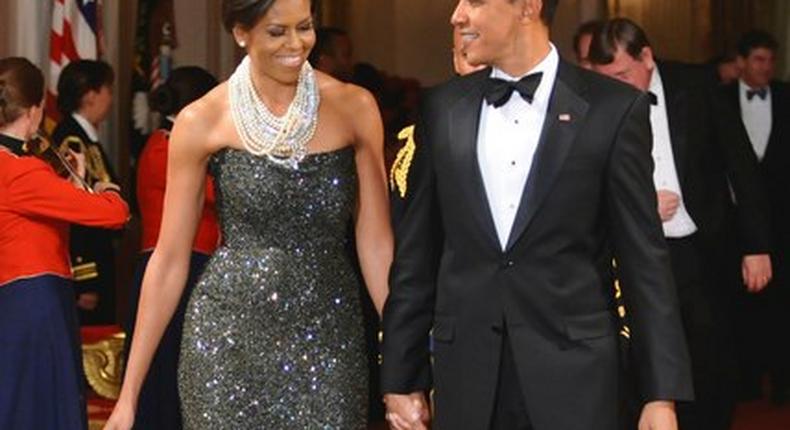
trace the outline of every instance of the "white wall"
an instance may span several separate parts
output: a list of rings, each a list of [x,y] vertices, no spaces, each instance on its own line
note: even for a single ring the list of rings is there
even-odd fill
[[[214,74],[221,80],[225,79],[233,72],[235,53],[233,38],[222,28],[220,10],[221,2],[217,0],[174,0],[174,8],[178,46],[173,53],[174,66],[182,66],[193,65],[206,68]]]
[[[51,1],[11,0],[0,0],[3,4],[0,10],[6,17],[13,17],[13,20],[2,23],[2,43],[0,43],[0,57],[11,56],[24,56],[40,67],[47,63],[49,46],[49,31],[51,24]]]
[[[354,42],[356,60],[371,63],[381,69],[398,76],[418,78],[424,85],[432,85],[447,79],[452,73],[451,53],[452,41],[452,30],[449,20],[458,0],[349,0],[348,30]],[[552,30],[552,38],[562,54],[572,59],[572,37],[579,22],[600,17],[605,13],[605,0],[562,0]]]
[[[416,77],[426,84],[435,84],[451,76],[452,70],[451,56],[452,38],[452,29],[449,20],[457,0],[351,0],[348,9],[350,13],[348,30],[354,43],[355,61],[368,62],[388,73],[403,77]]]

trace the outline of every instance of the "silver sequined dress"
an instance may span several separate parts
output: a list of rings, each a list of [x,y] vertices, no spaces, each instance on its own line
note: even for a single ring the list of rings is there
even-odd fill
[[[209,166],[215,178],[223,245],[215,252],[193,293],[186,315],[179,367],[179,383],[185,427],[189,429],[365,429],[368,390],[367,367],[358,282],[346,248],[351,217],[355,207],[357,184],[353,149],[347,148],[331,152],[308,155],[296,170],[244,151],[225,149],[214,156]]]

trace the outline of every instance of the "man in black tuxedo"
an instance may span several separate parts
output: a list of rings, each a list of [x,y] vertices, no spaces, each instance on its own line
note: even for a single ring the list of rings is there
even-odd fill
[[[650,118],[653,136],[654,183],[658,198],[658,210],[670,252],[670,259],[680,299],[682,317],[691,356],[696,401],[678,407],[678,417],[681,429],[728,429],[735,400],[734,355],[729,342],[733,333],[731,308],[734,301],[739,274],[750,291],[760,291],[771,277],[767,204],[761,189],[756,159],[749,149],[747,138],[738,125],[733,110],[728,107],[702,67],[655,61],[646,35],[638,25],[628,19],[618,18],[606,22],[594,36],[590,49],[590,59],[594,70],[630,84],[648,94],[651,99]],[[742,247],[736,260],[730,252],[739,238]],[[629,284],[623,280],[626,296]],[[732,195],[739,204],[734,206]]]
[[[757,369],[767,365],[771,382],[771,393],[773,400],[779,403],[786,401],[790,395],[790,345],[786,340],[790,322],[787,317],[790,312],[790,278],[788,256],[790,249],[790,164],[790,126],[786,123],[790,115],[790,91],[784,83],[775,80],[775,57],[778,44],[772,35],[761,31],[752,31],[743,35],[738,46],[738,61],[742,74],[740,80],[724,88],[728,100],[737,111],[748,134],[753,152],[759,161],[759,168],[771,210],[771,228],[774,252],[772,256],[776,277],[761,296],[745,298],[744,321],[742,325],[742,356],[748,368]],[[753,372],[751,383],[759,391],[759,373]]]
[[[488,64],[493,67],[449,81],[426,94],[416,132],[416,148],[411,166],[403,215],[396,229],[396,253],[390,276],[391,291],[384,312],[382,383],[390,424],[395,428],[423,428],[429,415],[423,391],[434,388],[434,429],[618,429],[618,332],[612,292],[611,260],[616,256],[631,318],[631,338],[644,407],[641,416],[642,429],[676,429],[674,401],[692,399],[690,368],[666,243],[663,238],[651,175],[649,107],[647,96],[631,87],[563,62],[549,39],[549,25],[557,5],[557,0],[460,0],[451,21],[461,33],[467,58],[472,64]]]

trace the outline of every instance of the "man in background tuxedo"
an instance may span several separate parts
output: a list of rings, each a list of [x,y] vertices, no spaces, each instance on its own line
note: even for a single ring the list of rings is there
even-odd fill
[[[631,314],[632,344],[642,400],[641,429],[676,429],[674,401],[692,399],[690,368],[666,243],[663,238],[651,176],[649,105],[646,95],[630,87],[563,62],[549,39],[549,28],[558,0],[460,0],[451,21],[461,34],[467,59],[474,64],[490,64],[491,68],[454,79],[434,89],[425,98],[415,134],[416,143],[402,219],[396,227],[396,253],[390,276],[391,291],[384,312],[382,384],[390,424],[396,429],[423,428],[429,415],[423,391],[434,387],[435,429],[618,429],[618,326],[613,304],[611,262],[616,257]]]
[[[790,394],[790,345],[787,341],[787,331],[790,326],[790,276],[788,262],[788,252],[790,248],[790,128],[787,123],[790,113],[790,91],[784,83],[775,80],[775,58],[778,45],[773,36],[761,31],[752,31],[743,35],[738,45],[738,61],[742,74],[739,80],[725,88],[728,100],[736,109],[748,134],[752,151],[759,161],[759,168],[771,210],[771,233],[774,251],[772,258],[776,275],[772,283],[760,297],[743,297],[743,322],[740,326],[741,356],[747,370],[746,384],[748,397],[760,393],[760,371],[767,367],[771,383],[771,398],[778,403],[785,402]]]
[[[734,355],[728,342],[733,332],[731,307],[735,297],[733,286],[742,271],[743,281],[750,291],[760,291],[772,276],[769,252],[770,234],[767,227],[767,205],[761,189],[755,156],[749,150],[747,138],[738,125],[734,112],[723,102],[703,67],[655,61],[647,36],[639,26],[629,19],[617,18],[603,24],[593,38],[589,57],[594,70],[632,85],[648,94],[651,100],[650,119],[653,135],[654,184],[658,198],[658,208],[680,299],[683,322],[691,356],[696,400],[677,409],[681,429],[728,429],[735,400],[735,383],[730,377],[734,369]],[[740,236],[742,248],[738,261],[731,257],[732,242]],[[731,200],[730,186],[738,204],[737,209]],[[623,287],[627,297],[629,284],[623,279]]]

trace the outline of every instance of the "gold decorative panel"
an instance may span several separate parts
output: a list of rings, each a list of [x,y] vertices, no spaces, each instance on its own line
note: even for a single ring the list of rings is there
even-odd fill
[[[99,395],[108,399],[117,399],[119,395],[121,386],[124,360],[122,354],[125,335],[121,332],[95,343],[82,345],[83,357],[83,364],[86,377],[91,388]]]
[[[661,58],[695,62],[705,61],[712,56],[715,51],[712,42],[712,4],[713,0],[664,0],[656,1],[634,0],[608,0],[608,12],[610,17],[626,17],[635,21],[645,30],[657,56]]]

